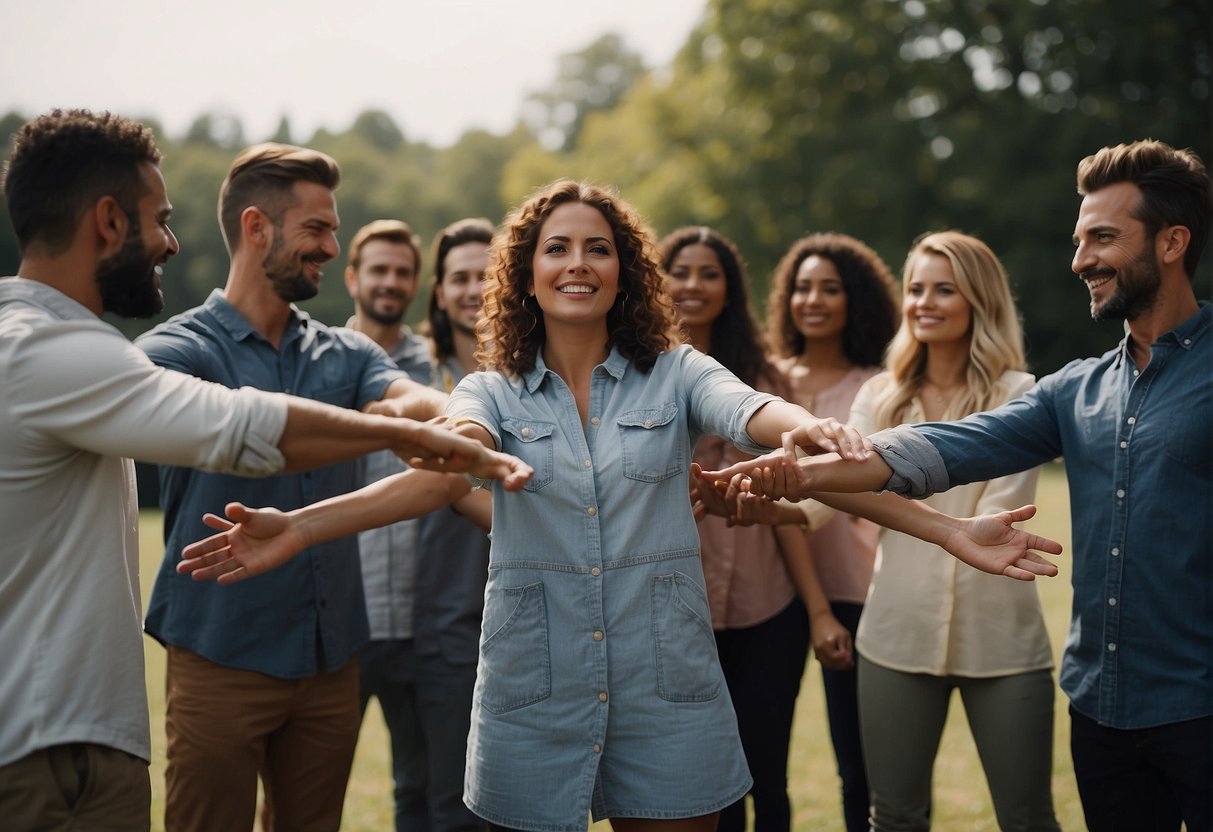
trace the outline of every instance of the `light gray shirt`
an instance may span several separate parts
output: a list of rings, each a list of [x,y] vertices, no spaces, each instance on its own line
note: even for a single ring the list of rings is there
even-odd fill
[[[280,472],[284,460],[276,447],[286,423],[286,399],[250,390],[235,391],[159,368],[117,331],[83,306],[47,285],[15,277],[0,280],[0,605],[0,766],[44,747],[73,742],[97,743],[150,760],[138,567],[138,515],[132,459],[259,476]]]

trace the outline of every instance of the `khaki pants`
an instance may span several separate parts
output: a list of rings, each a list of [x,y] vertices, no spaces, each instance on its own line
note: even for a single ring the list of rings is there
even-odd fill
[[[0,768],[0,827],[15,832],[75,832],[147,832],[150,826],[150,781],[147,762],[117,749],[86,743],[73,743],[41,749]]]
[[[262,823],[267,832],[336,832],[340,826],[344,797],[360,724],[357,662],[352,659],[339,670],[299,679],[280,679],[255,672],[220,666],[180,647],[168,646],[166,714],[167,753],[165,826],[167,832],[242,832],[253,828],[259,774],[265,789],[267,809]]]

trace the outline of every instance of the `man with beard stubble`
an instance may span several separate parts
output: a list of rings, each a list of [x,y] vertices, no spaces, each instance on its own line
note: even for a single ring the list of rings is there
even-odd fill
[[[24,125],[17,133],[4,176],[5,199],[21,253],[18,275],[0,280],[0,530],[0,756],[0,817],[5,828],[147,830],[150,824],[150,739],[140,618],[138,515],[132,458],[256,477],[328,465],[389,446],[408,456],[445,458],[449,464],[510,475],[505,458],[480,455],[479,444],[415,422],[372,416],[297,398],[223,387],[156,367],[100,315],[147,317],[162,310],[161,268],[179,249],[168,223],[171,210],[152,132],[136,122],[106,113],[55,110]]]
[[[357,653],[370,638],[355,536],[315,546],[260,580],[229,586],[196,582],[174,570],[182,547],[213,532],[202,521],[207,512],[222,516],[226,500],[293,509],[361,487],[355,462],[302,474],[283,475],[253,483],[176,466],[161,466],[161,498],[165,513],[166,552],[149,604],[145,630],[167,646],[167,758],[165,824],[168,832],[251,829],[259,774],[266,792],[263,828],[337,830],[360,723]],[[177,316],[136,341],[157,364],[229,386],[286,392],[340,406],[424,419],[440,414],[444,396],[403,376],[382,349],[361,333],[320,324],[294,305],[317,294],[323,265],[337,256],[338,215],[334,197],[340,174],[335,160],[311,149],[270,143],[249,147],[236,157],[220,190],[219,219],[231,259],[227,283],[201,306]]]
[[[479,489],[432,514],[359,533],[359,546],[371,641],[359,654],[360,700],[363,714],[371,697],[377,698],[390,734],[396,832],[449,832],[478,829],[481,824],[462,803],[466,740],[470,724],[471,697],[487,562],[487,538],[484,531],[458,512],[469,512],[486,526],[491,522],[491,496]],[[417,238],[406,222],[381,218],[357,230],[350,244],[344,283],[356,307],[346,326],[373,339],[413,381],[432,385],[434,375],[429,340],[413,333],[403,320],[419,289],[422,260]],[[361,481],[370,484],[408,468],[394,454],[379,452],[364,457]],[[479,558],[447,538],[435,540],[431,528],[452,525],[469,526],[484,550]],[[469,665],[451,662],[447,645],[457,639],[465,615],[474,619]],[[466,580],[451,580],[468,574],[479,577],[475,599],[467,599]]]
[[[1147,140],[1104,148],[1079,162],[1076,181],[1082,200],[1074,230],[1072,271],[1088,286],[1092,318],[1125,321],[1125,338],[1105,355],[1072,362],[1005,406],[955,422],[898,427],[872,435],[878,456],[859,465],[818,458],[778,472],[787,455],[755,482],[759,491],[798,498],[815,489],[830,492],[885,488],[917,499],[956,485],[1004,476],[1064,456],[1069,485],[1074,548],[1072,617],[1058,681],[1070,700],[1071,754],[1087,826],[1093,832],[1178,832],[1182,821],[1190,832],[1210,832],[1213,767],[1213,345],[1211,304],[1197,299],[1193,279],[1210,231],[1211,191],[1207,168],[1194,152]],[[721,478],[737,471],[705,473]]]

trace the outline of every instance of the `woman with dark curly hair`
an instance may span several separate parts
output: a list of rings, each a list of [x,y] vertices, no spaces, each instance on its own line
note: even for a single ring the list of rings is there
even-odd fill
[[[804,534],[797,526],[733,525],[720,516],[706,515],[698,520],[702,562],[719,657],[737,717],[741,741],[754,784],[751,790],[755,830],[773,832],[791,829],[791,809],[787,788],[787,763],[795,706],[809,649],[809,619],[805,608],[830,610],[815,573]],[[666,276],[666,284],[691,344],[756,388],[788,397],[788,383],[782,372],[768,360],[758,327],[749,309],[744,262],[733,243],[709,227],[687,227],[673,232],[658,243]],[[696,444],[692,460],[707,471],[726,467],[745,455],[719,436],[705,436]],[[722,810],[719,832],[743,832],[747,824],[744,798]]]
[[[768,305],[768,319],[771,341],[792,386],[791,399],[816,412],[845,420],[858,389],[880,370],[881,358],[898,325],[891,270],[871,248],[851,236],[835,233],[817,233],[794,242],[774,274]],[[853,640],[873,572],[879,526],[848,514],[835,514],[808,500],[795,507],[756,502],[782,518],[776,522],[808,523],[808,545],[829,605],[813,610],[810,631],[815,654],[821,663],[829,723],[841,785],[844,818],[848,832],[867,832],[869,795],[859,731]]]
[[[636,213],[614,194],[590,185],[561,181],[540,190],[509,216],[494,243],[479,331],[483,372],[464,378],[446,407],[457,428],[531,464],[535,473],[520,494],[494,493],[494,527],[477,688],[472,718],[465,799],[474,811],[496,826],[583,832],[587,811],[626,832],[651,829],[714,830],[718,811],[744,797],[751,784],[728,691],[717,657],[686,476],[696,438],[720,434],[749,452],[779,445],[782,432],[814,418],[803,409],[749,387],[713,359],[680,342],[656,252]],[[819,444],[828,446],[838,427],[827,422]]]

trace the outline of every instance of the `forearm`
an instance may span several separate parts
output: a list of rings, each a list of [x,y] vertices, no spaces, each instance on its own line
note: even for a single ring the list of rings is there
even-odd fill
[[[941,513],[920,501],[906,499],[891,493],[857,493],[813,492],[813,498],[837,510],[865,518],[883,527],[904,533],[940,546],[955,529],[955,518]]]
[[[883,488],[893,474],[893,469],[876,453],[863,460],[844,460],[835,453],[799,458],[797,463],[808,476],[812,492],[823,491],[846,493],[858,493],[876,491]]]
[[[363,488],[300,508],[287,513],[294,530],[308,547],[362,531],[422,516],[452,503],[468,493],[470,486],[463,476],[412,469],[377,481]]]
[[[420,430],[427,427],[410,420],[367,414],[292,396],[289,401],[286,425],[278,445],[285,458],[285,470],[289,472],[311,469],[349,460],[374,451],[412,443]]]
[[[379,415],[400,416],[421,421],[427,421],[441,415],[448,397],[439,391],[406,378],[396,380],[389,386],[380,400],[368,403],[363,409],[366,413]]]
[[[746,424],[746,431],[756,444],[771,448],[780,448],[782,441],[782,434],[813,418],[812,414],[800,406],[781,400],[773,400],[765,404],[754,413]]]
[[[773,530],[786,567],[793,584],[808,610],[810,618],[831,612],[829,602],[822,588],[814,562],[802,529],[797,525],[780,525]]]

